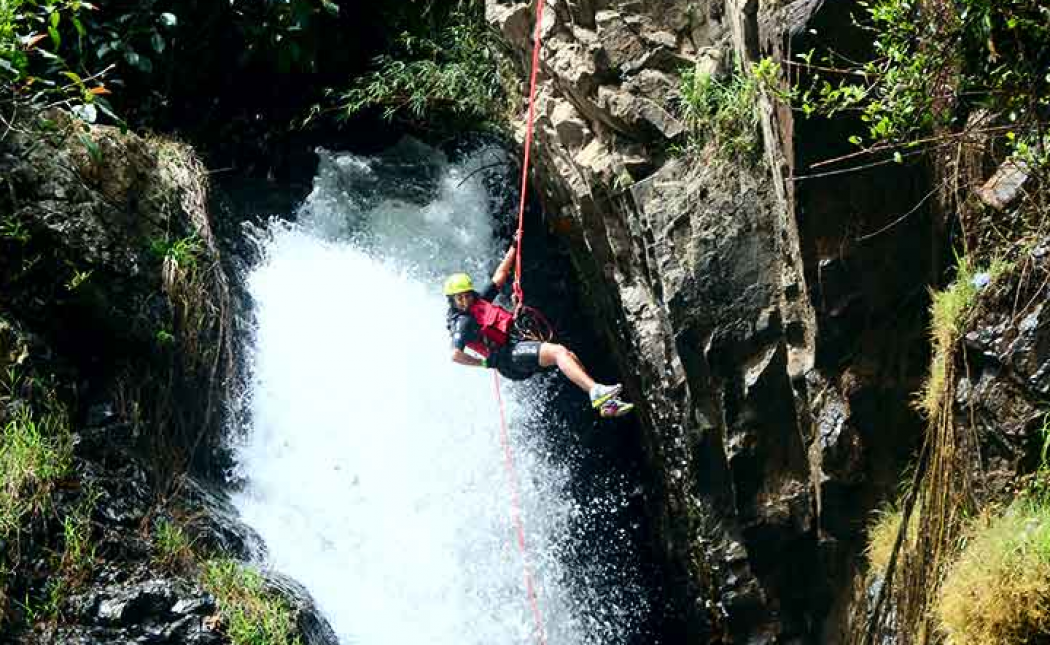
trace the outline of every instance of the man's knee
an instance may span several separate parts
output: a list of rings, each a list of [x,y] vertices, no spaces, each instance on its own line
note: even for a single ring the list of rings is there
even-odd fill
[[[564,346],[556,343],[544,343],[541,347],[541,365],[546,366],[555,364],[559,364],[564,360],[571,357],[572,353]]]

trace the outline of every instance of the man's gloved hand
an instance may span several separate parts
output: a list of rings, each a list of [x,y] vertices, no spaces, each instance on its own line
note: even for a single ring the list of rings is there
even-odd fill
[[[498,354],[494,352],[487,357],[482,359],[481,366],[486,368],[495,369],[497,365],[498,361]]]

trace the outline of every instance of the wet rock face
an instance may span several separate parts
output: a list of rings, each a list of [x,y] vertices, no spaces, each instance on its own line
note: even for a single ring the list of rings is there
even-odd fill
[[[12,131],[0,143],[0,429],[18,414],[30,413],[41,433],[58,435],[72,447],[71,467],[48,486],[39,486],[39,507],[25,513],[13,538],[0,546],[0,643],[205,644],[229,642],[217,617],[215,600],[203,589],[192,563],[168,564],[155,541],[160,519],[178,523],[201,557],[219,556],[247,560],[259,556],[261,540],[239,520],[221,489],[208,477],[221,468],[207,433],[220,425],[215,397],[232,371],[224,313],[230,302],[210,226],[204,170],[190,149],[182,144],[96,127],[67,137],[32,137]],[[305,643],[334,645],[335,637],[302,588],[285,581],[271,587],[292,606]],[[72,126],[67,117],[57,116],[60,127]]]
[[[596,326],[606,333],[632,397],[641,399],[646,451],[654,479],[648,498],[672,591],[668,616],[660,618],[671,641],[693,643],[721,637],[771,643],[783,634],[795,601],[791,576],[812,563],[814,549],[805,542],[814,529],[815,508],[806,446],[809,436],[800,419],[793,382],[812,366],[812,318],[783,192],[765,164],[745,170],[667,152],[684,139],[685,127],[676,114],[681,70],[695,66],[720,76],[734,49],[731,24],[724,19],[735,5],[680,3],[550,3],[542,28],[544,41],[536,124],[538,178],[548,212],[569,222],[570,249],[596,315]],[[527,59],[532,8],[528,3],[488,1],[488,18]],[[783,161],[769,154],[774,167]]]
[[[808,0],[790,3],[674,0],[667,2],[548,2],[541,30],[543,41],[536,110],[535,182],[553,228],[567,245],[597,328],[604,334],[631,396],[639,401],[644,450],[651,476],[647,499],[665,568],[669,609],[659,620],[669,642],[700,643],[715,640],[762,643],[825,639],[825,622],[847,592],[865,516],[896,483],[897,467],[909,452],[918,421],[906,404],[926,364],[913,358],[925,328],[923,319],[898,321],[903,293],[920,312],[933,244],[908,227],[867,246],[855,247],[855,210],[875,231],[911,194],[897,189],[899,177],[882,176],[864,190],[816,192],[786,180],[797,166],[822,158],[838,130],[802,135],[789,110],[758,100],[763,159],[752,168],[719,161],[712,150],[675,153],[688,136],[678,108],[682,70],[692,69],[721,79],[732,70],[733,61],[782,56],[789,38],[803,38],[810,23],[820,26],[821,38],[856,39],[855,32],[831,29],[849,9]],[[487,16],[529,68],[534,2],[487,0]],[[897,234],[909,240],[909,261],[892,267]]]
[[[974,427],[981,440],[985,474],[978,483],[981,488],[978,493],[988,499],[997,499],[1019,474],[1032,471],[1038,465],[1043,440],[1042,431],[1047,421],[1046,401],[1050,392],[1050,307],[1045,279],[1050,273],[1050,239],[1045,239],[1020,261],[1028,265],[1022,276],[1005,284],[993,284],[985,288],[978,315],[964,339],[966,369],[955,389],[955,411],[960,427]]]
[[[199,444],[210,450],[219,442],[219,400],[233,372],[229,328],[230,296],[207,210],[207,173],[191,148],[174,140],[137,136],[112,127],[88,126],[58,111],[49,114],[54,130],[44,133],[13,131],[0,144],[0,308],[10,312],[49,343],[92,389],[78,393],[78,402],[95,413],[145,418],[156,426],[152,433],[139,426],[122,429],[138,436],[144,452],[175,453]],[[121,401],[123,409],[101,410],[100,403]]]
[[[73,627],[61,627],[51,635],[55,642],[90,643],[167,643],[218,644],[226,641],[215,628],[216,622],[208,619],[215,611],[215,604],[211,596],[178,580],[157,578],[134,584],[111,586],[77,595],[69,600],[69,614],[78,624]]]
[[[175,179],[161,164],[160,143],[121,133],[114,128],[97,128],[85,133],[71,131],[76,127],[68,117],[55,114],[60,127],[69,129],[64,138],[11,134],[0,149],[0,174],[3,178],[6,227],[20,231],[20,235],[4,236],[3,278],[6,304],[51,332],[45,318],[60,312],[77,314],[78,325],[55,337],[62,340],[106,342],[117,336],[125,342],[145,343],[151,340],[164,304],[159,283],[158,258],[151,254],[151,244],[170,235],[180,238],[194,233],[189,214],[181,211],[181,197],[191,188]],[[74,289],[71,281],[77,271],[89,276]],[[31,283],[35,293],[27,293],[20,286]]]

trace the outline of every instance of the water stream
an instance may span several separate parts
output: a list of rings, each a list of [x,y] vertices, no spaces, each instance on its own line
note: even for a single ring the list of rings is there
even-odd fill
[[[464,269],[479,277],[490,272],[505,242],[496,240],[494,205],[503,201],[498,170],[486,169],[504,154],[495,148],[480,149],[453,163],[432,149],[408,143],[378,158],[322,152],[313,190],[292,223],[274,220],[259,236],[261,259],[247,277],[256,322],[251,355],[251,385],[245,405],[252,421],[236,452],[244,485],[234,500],[245,521],[259,532],[267,546],[264,563],[303,582],[345,645],[512,645],[536,642],[510,515],[510,493],[499,440],[497,411],[491,373],[451,363],[440,284],[445,273]],[[630,564],[580,556],[624,547],[579,543],[596,523],[614,521],[627,505],[626,494],[614,480],[598,495],[584,501],[573,497],[571,461],[554,454],[546,438],[552,432],[571,432],[553,406],[557,375],[505,387],[531,565],[535,571],[548,642],[566,645],[634,643],[648,608]]]

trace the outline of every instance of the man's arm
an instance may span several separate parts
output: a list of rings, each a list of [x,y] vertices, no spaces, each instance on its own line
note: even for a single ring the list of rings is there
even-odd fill
[[[453,362],[464,365],[471,366],[485,367],[486,363],[481,359],[476,358],[459,349],[453,349],[451,358]]]
[[[515,236],[511,246],[507,252],[492,276],[491,281],[498,288],[502,288],[510,274],[510,272],[513,266],[517,248]]]
[[[451,358],[453,362],[464,365],[487,367],[486,361],[467,354],[464,350],[469,341],[477,337],[477,322],[468,315],[460,314],[450,323],[450,330],[452,334],[452,351]]]

